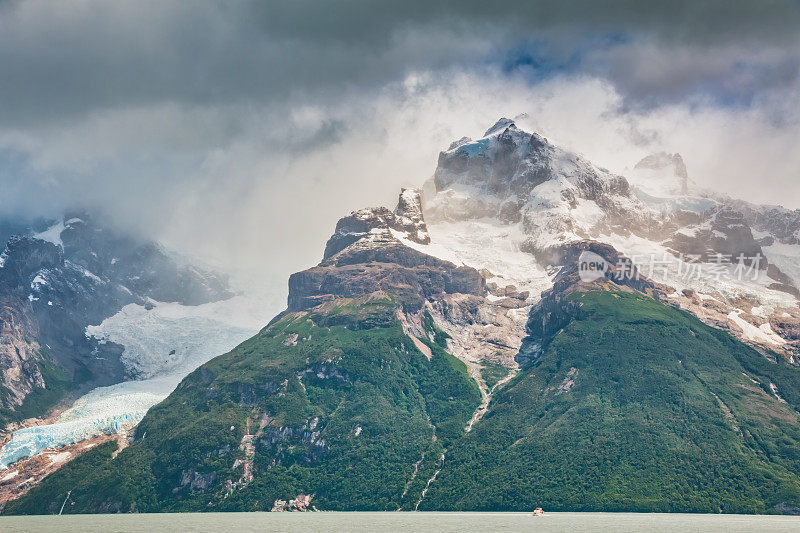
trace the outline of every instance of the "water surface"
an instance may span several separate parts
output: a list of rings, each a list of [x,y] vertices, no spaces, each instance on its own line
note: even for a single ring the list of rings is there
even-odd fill
[[[602,532],[620,531],[653,533],[658,532],[778,532],[800,531],[800,517],[774,516],[610,513],[548,513],[544,516],[534,517],[529,514],[516,513],[324,513],[205,513],[165,514],[38,516],[28,517],[0,517],[0,530],[5,533],[28,532],[43,532],[84,533],[97,531],[150,533],[156,531],[207,532],[229,531],[238,533],[253,532],[305,532],[314,531],[359,532],[379,532],[428,531],[439,533],[474,531]]]

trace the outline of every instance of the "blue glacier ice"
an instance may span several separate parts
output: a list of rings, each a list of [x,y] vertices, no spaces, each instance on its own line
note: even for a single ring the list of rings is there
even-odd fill
[[[483,152],[489,145],[491,139],[484,138],[459,146],[458,149],[459,151],[463,151],[467,153],[471,157]]]
[[[81,441],[96,435],[122,433],[138,423],[152,406],[164,399],[187,374],[208,360],[231,349],[254,334],[282,309],[285,296],[282,290],[274,290],[275,285],[254,288],[249,280],[250,289],[228,300],[195,306],[154,302],[154,308],[149,310],[132,303],[99,325],[87,327],[87,334],[103,340],[119,343],[125,347],[122,359],[129,371],[142,379],[94,389],[80,398],[52,424],[35,426],[17,430],[9,441],[0,451],[0,472],[17,460]]]

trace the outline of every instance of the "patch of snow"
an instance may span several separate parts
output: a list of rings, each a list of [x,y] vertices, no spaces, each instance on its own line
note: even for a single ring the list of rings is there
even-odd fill
[[[19,474],[19,470],[14,470],[9,472],[1,478],[0,477],[0,481],[7,481],[12,479],[18,476]]]
[[[457,254],[445,246],[433,241],[429,244],[425,245],[409,240],[407,233],[398,231],[390,228],[390,230],[393,236],[399,240],[402,244],[421,252],[455,264],[462,267],[465,264]]]
[[[401,234],[394,234],[403,244],[419,251],[459,265],[467,265],[479,270],[487,269],[496,277],[501,279],[499,285],[515,284],[518,290],[527,290],[537,300],[541,292],[552,286],[551,278],[532,255],[521,250],[520,246],[525,237],[520,225],[505,225],[495,219],[485,219],[451,222],[436,222],[428,224],[428,232],[431,237],[431,243],[425,246],[403,238]]]
[[[31,289],[36,290],[41,286],[49,284],[44,276],[43,276],[42,272],[39,272],[31,282]]]
[[[62,452],[53,454],[48,457],[52,465],[53,464],[59,464],[67,461],[73,456],[69,451]]]
[[[754,341],[762,341],[772,345],[781,345],[787,343],[773,331],[768,323],[757,327],[744,320],[739,316],[743,311],[738,308],[727,315],[729,319],[733,321],[738,326],[743,330],[745,338]]]
[[[34,238],[44,240],[52,243],[59,246],[63,249],[63,243],[61,239],[61,234],[65,228],[63,221],[60,221],[55,224],[44,231],[33,235]]]
[[[86,269],[83,269],[83,274],[87,277],[88,277],[94,281],[99,284],[103,284],[103,280],[96,275],[90,271]]]
[[[604,212],[593,200],[576,199],[577,206],[569,211],[573,218],[581,228],[592,228],[600,222],[605,216]]]
[[[132,291],[128,288],[125,286],[121,284],[120,284],[117,286],[126,292],[131,295],[133,295]]]

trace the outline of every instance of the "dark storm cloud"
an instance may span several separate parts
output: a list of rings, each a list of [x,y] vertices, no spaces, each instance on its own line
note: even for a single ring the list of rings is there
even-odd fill
[[[603,75],[637,99],[672,98],[701,87],[719,88],[726,95],[750,94],[797,76],[797,30],[800,25],[800,4],[793,2],[720,1],[716,2],[543,1],[497,2],[475,1],[443,2],[419,1],[395,2],[357,1],[323,2],[297,0],[276,2],[71,2],[7,1],[0,4],[0,124],[23,128],[40,122],[67,119],[97,109],[138,106],[160,101],[196,104],[274,101],[336,95],[348,90],[364,90],[400,78],[408,71],[471,64],[532,37],[546,43],[548,55],[583,58],[568,65],[569,69]],[[643,46],[643,52],[622,43],[603,43],[598,50],[577,46],[589,35],[618,35]],[[738,57],[754,44],[787,50],[786,57]],[[665,57],[672,49],[681,61],[672,68]],[[647,68],[655,62],[664,63],[659,70]]]
[[[800,155],[795,155],[800,125],[798,67],[798,2],[692,1],[683,2],[579,1],[336,1],[284,0],[280,2],[123,1],[73,0],[68,2],[0,0],[0,216],[58,215],[66,207],[88,205],[113,214],[115,221],[187,251],[235,265],[248,263],[284,274],[315,262],[337,218],[351,209],[395,202],[398,186],[419,186],[434,170],[438,150],[463,135],[479,135],[499,117],[528,113],[525,126],[620,172],[652,150],[682,151],[694,180],[749,198],[800,206],[796,178]],[[752,179],[769,175],[770,189]]]

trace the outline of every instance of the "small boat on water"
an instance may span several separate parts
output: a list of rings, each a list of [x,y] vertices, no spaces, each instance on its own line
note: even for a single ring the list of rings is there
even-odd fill
[[[542,508],[540,507],[534,510],[532,514],[534,516],[540,516],[544,515],[544,512]]]

